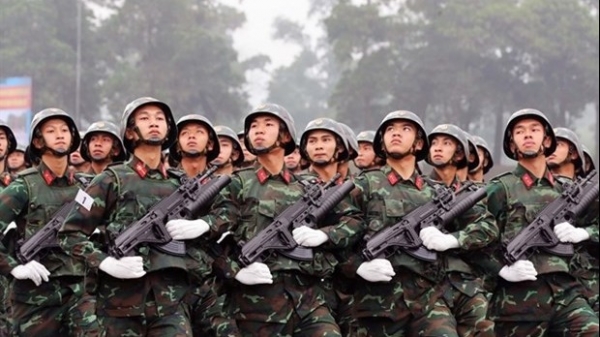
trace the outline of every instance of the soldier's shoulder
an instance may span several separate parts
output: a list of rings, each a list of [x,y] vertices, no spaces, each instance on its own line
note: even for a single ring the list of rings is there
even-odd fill
[[[363,169],[358,172],[357,177],[360,176],[373,172],[382,172],[380,167],[373,167],[371,168]]]
[[[185,177],[185,173],[182,171],[178,169],[172,168],[167,169],[167,171],[168,177],[174,178],[180,181]]]
[[[36,167],[32,167],[21,171],[16,175],[19,177],[23,177],[31,175],[36,174],[39,172]]]
[[[81,184],[84,186],[84,187],[89,185],[94,178],[95,176],[92,174],[78,172],[74,174],[74,178]]]
[[[511,171],[506,171],[504,172],[499,174],[495,176],[490,179],[490,183],[499,182],[499,181],[506,182],[517,178],[513,172]]]

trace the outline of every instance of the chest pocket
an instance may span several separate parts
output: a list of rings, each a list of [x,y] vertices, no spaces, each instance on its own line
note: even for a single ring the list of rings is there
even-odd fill
[[[537,216],[539,212],[543,210],[546,205],[554,200],[558,196],[558,192],[549,187],[545,189],[539,187],[535,190],[522,190],[512,191],[509,195],[509,200],[510,200],[507,212],[507,216],[506,227],[504,228],[503,241],[508,241],[515,237],[520,231],[531,223]],[[518,195],[521,200],[527,200],[527,202],[523,202],[512,198]]]
[[[129,191],[119,196],[115,208],[117,211],[113,213],[113,217],[106,229],[111,233],[118,233],[122,231],[126,226],[135,220],[140,211],[141,207],[140,203],[137,198],[135,193]]]
[[[398,222],[402,219],[406,212],[404,203],[399,200],[395,199],[385,199],[384,202],[385,222],[385,226],[388,227],[392,226]]]

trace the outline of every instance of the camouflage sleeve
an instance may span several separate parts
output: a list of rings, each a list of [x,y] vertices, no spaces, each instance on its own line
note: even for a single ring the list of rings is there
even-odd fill
[[[114,177],[106,171],[94,178],[86,190],[86,192],[94,201],[92,205],[89,209],[79,204],[74,207],[72,211],[68,214],[62,227],[58,235],[59,239],[59,243],[64,250],[71,253],[76,259],[86,263],[91,269],[96,269],[99,265],[108,255],[99,248],[96,244],[89,240],[90,236],[98,226],[107,224],[111,210],[113,210],[118,195],[114,181]]]
[[[597,198],[587,209],[584,213],[586,215],[579,217],[578,226],[584,228],[590,236],[589,241],[595,243],[599,243],[599,214],[600,208],[599,199]]]
[[[202,217],[200,217],[210,225],[210,233],[207,233],[207,237],[212,240],[216,240],[231,227],[231,224],[236,222],[238,217],[238,208],[234,207],[229,188],[225,186],[215,198],[208,214]]]
[[[26,206],[29,200],[27,189],[22,178],[18,178],[6,188],[0,192],[0,237],[3,237],[4,232],[10,223],[16,220],[18,216]],[[20,264],[9,252],[2,242],[4,240],[0,240],[0,274],[9,275],[11,270]]]
[[[350,195],[343,200],[336,206],[335,213],[336,218],[339,218],[335,225],[319,228],[329,236],[329,241],[322,247],[327,248],[344,248],[352,246],[364,235],[365,228],[363,219],[360,211],[353,201],[356,198],[351,195],[360,193],[359,188],[354,188]]]
[[[503,257],[502,238],[506,221],[506,212],[507,208],[506,199],[507,197],[502,183],[496,180],[492,180],[487,186],[487,208],[495,220],[498,228],[498,239],[483,249],[484,253],[481,255],[481,259],[473,259],[482,270],[492,277],[496,277],[501,268],[506,264]]]
[[[494,217],[488,210],[486,206],[486,200],[484,199],[476,204],[475,206],[460,216],[457,222],[459,224],[458,231],[451,233],[459,240],[460,249],[467,251],[479,249],[484,247],[498,239],[499,235],[499,231]]]

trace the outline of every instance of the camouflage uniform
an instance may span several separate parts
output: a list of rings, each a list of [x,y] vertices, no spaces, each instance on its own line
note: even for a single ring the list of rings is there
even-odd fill
[[[50,273],[49,281],[37,286],[30,280],[20,280],[12,278],[10,289],[11,313],[11,327],[13,335],[42,336],[72,335],[77,336],[92,336],[98,333],[95,311],[95,298],[84,294],[84,269],[71,263],[70,257],[61,249],[54,249],[39,258],[39,262],[45,266]],[[47,223],[55,212],[66,203],[72,201],[85,178],[68,169],[64,176],[58,178],[42,161],[37,168],[31,168],[20,172],[16,180],[0,193],[0,232],[3,232],[8,224],[14,220],[17,225],[16,240],[27,240]],[[79,138],[73,121],[64,111],[56,109],[47,109],[40,112],[33,118],[30,138],[31,140],[41,124],[48,119],[60,118],[67,122],[73,136],[71,151],[79,145]],[[15,252],[0,243],[0,272],[6,276],[21,263],[16,259]],[[39,158],[40,154],[36,151],[34,155]]]
[[[460,335],[489,334],[490,324],[476,312],[486,309],[487,302],[480,296],[482,289],[471,269],[460,257],[470,251],[484,247],[497,236],[497,229],[491,215],[479,204],[445,227],[458,240],[460,247],[456,250],[438,252],[438,260],[432,263],[423,261],[398,251],[387,257],[395,271],[395,275],[390,282],[369,282],[356,276],[355,311],[360,327],[359,336],[456,336]],[[367,172],[361,177],[365,181],[358,184],[363,190],[363,208],[368,226],[367,235],[371,236],[382,230],[399,222],[404,216],[434,198],[434,187],[415,171],[411,177],[405,180],[389,166],[385,165],[381,170]],[[424,148],[415,152],[416,161],[424,159],[428,154],[427,138],[421,121],[414,113],[406,111],[396,111],[387,115],[380,125],[374,142],[376,151],[381,158],[388,154],[381,147],[384,130],[391,121],[409,120],[418,126],[418,133],[425,143]],[[365,258],[357,253],[347,264],[344,269],[352,277]],[[463,322],[468,325],[468,329],[458,326],[454,315],[460,316]]]
[[[488,209],[496,217],[500,231],[500,240],[490,247],[491,254],[485,255],[488,273],[498,281],[490,305],[490,318],[495,321],[497,336],[542,336],[549,335],[572,336],[598,336],[598,319],[580,292],[581,286],[569,272],[569,258],[554,255],[541,250],[535,250],[529,258],[537,271],[537,281],[509,282],[498,276],[499,271],[506,265],[503,255],[505,245],[534,219],[541,209],[560,195],[562,187],[548,170],[539,179],[519,164],[515,169],[492,179],[488,186]],[[518,111],[512,115],[505,129],[504,142],[504,152],[509,158],[518,159],[510,147],[511,131],[514,124],[523,118],[532,118],[538,120],[545,125],[546,134],[552,138],[552,145],[543,151],[546,156],[554,152],[556,145],[554,134],[545,116],[537,110],[528,109]]]
[[[350,206],[339,205],[340,212],[338,221],[329,221],[336,224],[320,228],[330,240],[320,246],[312,248],[314,256],[313,261],[299,261],[277,253],[272,254],[264,259],[273,276],[273,284],[245,285],[238,282],[230,288],[231,306],[239,327],[244,335],[263,336],[340,336],[339,329],[326,304],[320,285],[322,279],[331,276],[337,264],[337,260],[330,250],[351,246],[361,224],[355,220],[358,210]],[[234,211],[240,215],[239,219],[231,219],[235,242],[246,242],[251,239],[272,222],[277,215],[303,197],[304,190],[298,179],[285,168],[278,175],[271,175],[264,167],[259,167],[255,170],[244,170],[234,173],[230,189],[231,198],[239,208]],[[257,114],[269,114],[279,118],[290,133],[292,141],[282,144],[286,155],[295,150],[293,119],[285,109],[275,104],[268,104],[252,111],[245,119],[245,130],[249,129],[251,118]],[[239,272],[240,266],[233,260],[229,265],[231,277]],[[249,141],[248,131],[245,140],[247,149],[254,151]]]

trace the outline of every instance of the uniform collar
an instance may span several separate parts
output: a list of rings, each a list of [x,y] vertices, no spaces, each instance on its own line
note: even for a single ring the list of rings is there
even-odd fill
[[[162,177],[166,179],[168,175],[165,167],[163,163],[160,163],[157,169],[152,169],[137,157],[134,154],[128,164],[142,179],[146,178],[150,173],[155,172],[159,172],[162,176]]]
[[[44,180],[48,186],[52,185],[56,180],[66,178],[69,185],[75,184],[74,176],[75,177],[76,170],[72,167],[68,167],[63,177],[59,177],[54,174],[47,166],[42,160],[38,166],[38,170]]]
[[[526,169],[522,165],[518,164],[514,172],[515,175],[520,178],[523,183],[528,190],[532,188],[538,181],[546,181],[550,186],[554,187],[555,183],[555,178],[547,167],[545,171],[542,178],[538,179]]]
[[[445,185],[442,180],[441,178],[436,171],[437,170],[432,170],[429,176],[429,178],[441,184]],[[462,184],[459,179],[455,176],[451,184],[452,188],[455,192],[459,190],[461,188]]]
[[[424,179],[418,174],[416,170],[413,173],[409,179],[405,180],[394,170],[390,166],[386,165],[381,169],[386,176],[389,183],[393,186],[400,182],[404,182],[404,183],[408,182],[415,186],[418,190],[422,190],[424,183]]]
[[[256,171],[256,176],[258,180],[261,185],[265,183],[271,177],[276,178],[278,177],[287,184],[289,184],[292,180],[292,175],[287,168],[284,167],[282,171],[278,174],[273,176],[263,167],[259,167]]]
[[[307,168],[307,174],[308,174],[315,177],[316,181],[320,184],[322,184],[327,182],[329,181],[323,181],[319,175],[316,172],[309,168],[308,170]],[[345,180],[342,176],[341,176],[335,181],[335,185],[339,185],[343,184],[346,179],[347,180],[354,179],[348,175],[347,175]]]

